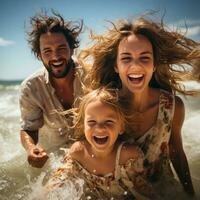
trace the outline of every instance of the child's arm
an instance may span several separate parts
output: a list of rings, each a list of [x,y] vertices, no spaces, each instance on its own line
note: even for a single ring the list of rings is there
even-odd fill
[[[172,129],[169,146],[170,156],[170,158],[178,176],[186,192],[191,195],[194,195],[194,191],[193,186],[191,179],[189,168],[186,156],[183,148],[181,134],[181,129],[183,124],[185,112],[183,101],[178,97],[176,97],[175,102],[175,109],[174,116],[172,124]]]

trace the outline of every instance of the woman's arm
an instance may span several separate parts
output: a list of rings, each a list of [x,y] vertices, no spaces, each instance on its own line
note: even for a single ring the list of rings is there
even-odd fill
[[[189,168],[186,156],[183,147],[181,135],[181,129],[184,121],[185,111],[184,104],[182,100],[178,97],[176,97],[175,102],[175,108],[174,117],[172,123],[172,131],[170,139],[169,148],[170,154],[170,158],[172,162],[174,168],[179,178],[179,179],[183,186],[185,191],[190,195],[194,195],[194,190],[193,185],[191,179]]]

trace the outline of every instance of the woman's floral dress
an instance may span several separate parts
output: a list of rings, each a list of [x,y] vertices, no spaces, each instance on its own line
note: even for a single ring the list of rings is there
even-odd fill
[[[171,199],[175,199],[179,200],[188,199],[185,195],[180,182],[175,178],[173,172],[173,168],[169,156],[169,142],[171,134],[173,115],[174,117],[175,101],[175,96],[167,91],[160,90],[159,109],[156,123],[142,136],[135,141],[143,151],[145,158],[144,162],[144,166],[146,170],[147,177],[153,185],[157,193],[164,199],[170,200]]]
[[[154,196],[153,191],[151,191],[152,187],[148,185],[144,177],[143,158],[143,154],[141,150],[137,147],[136,147],[140,153],[141,157],[134,159],[130,159],[123,165],[119,165],[120,154],[123,143],[118,147],[116,158],[115,167],[115,171],[103,176],[96,175],[90,172],[81,165],[78,161],[74,160],[69,156],[66,156],[64,165],[58,169],[54,175],[51,179],[49,183],[50,188],[53,189],[57,187],[62,187],[62,183],[63,184],[72,177],[76,177],[81,178],[85,181],[84,188],[84,193],[81,199],[91,199],[114,200],[121,199],[119,200],[132,199],[145,200],[150,199],[145,195]]]

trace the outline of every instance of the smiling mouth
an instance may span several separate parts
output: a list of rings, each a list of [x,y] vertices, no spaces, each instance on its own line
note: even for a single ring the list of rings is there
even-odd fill
[[[63,59],[62,61],[52,62],[51,65],[56,68],[61,67],[62,67],[64,63]]]
[[[93,136],[94,140],[96,143],[101,145],[104,144],[108,141],[108,136]]]
[[[128,74],[128,79],[132,82],[138,84],[136,83],[140,83],[144,78],[144,75],[142,74],[135,75],[131,74],[129,76]]]

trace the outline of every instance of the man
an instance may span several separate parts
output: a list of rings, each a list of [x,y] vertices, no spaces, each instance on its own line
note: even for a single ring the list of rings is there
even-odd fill
[[[40,168],[44,165],[48,158],[47,149],[57,148],[68,141],[72,134],[69,128],[70,118],[60,114],[63,111],[71,108],[75,98],[79,96],[81,92],[81,81],[80,83],[81,69],[73,61],[72,56],[75,48],[79,47],[79,42],[77,38],[82,29],[82,23],[74,25],[70,22],[65,22],[62,16],[54,12],[52,17],[45,14],[41,14],[32,18],[31,19],[32,30],[28,33],[29,39],[28,41],[31,46],[33,52],[39,60],[41,60],[45,68],[43,68],[24,80],[21,86],[20,100],[21,118],[21,142],[27,152],[29,164],[34,167]]]

